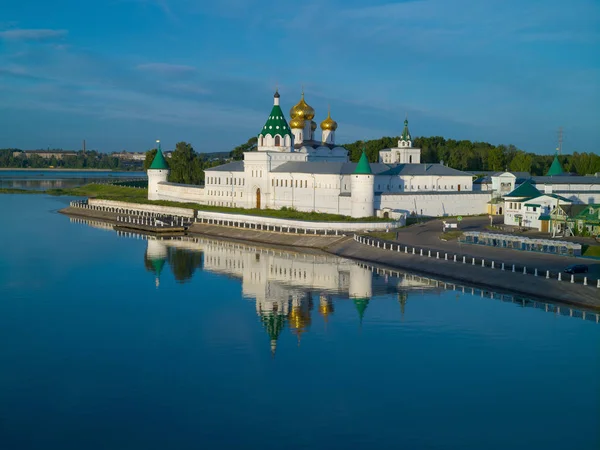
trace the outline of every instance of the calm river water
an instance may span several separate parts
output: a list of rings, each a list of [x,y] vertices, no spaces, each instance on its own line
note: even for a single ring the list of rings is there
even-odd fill
[[[147,178],[146,172],[128,172],[94,171],[28,170],[2,170],[0,173],[0,188],[8,188],[32,190],[43,190],[61,188],[70,188],[94,182],[96,183],[113,182],[121,180],[135,180]]]
[[[600,449],[600,326],[592,312],[573,311],[548,305],[480,291],[448,286],[406,274],[382,274],[350,261],[318,253],[287,252],[206,239],[159,241],[123,235],[100,223],[83,223],[57,213],[70,199],[43,196],[1,195],[2,239],[0,258],[0,449],[322,449]]]

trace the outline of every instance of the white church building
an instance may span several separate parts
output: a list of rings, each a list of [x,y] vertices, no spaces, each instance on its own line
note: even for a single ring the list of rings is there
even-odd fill
[[[258,137],[257,151],[245,152],[243,159],[205,170],[205,187],[168,183],[168,167],[160,148],[148,172],[148,198],[152,200],[167,200],[230,207],[279,209],[285,207],[303,211],[339,214],[360,218],[374,215],[395,218],[413,214],[431,216],[466,215],[483,213],[491,196],[489,192],[473,191],[473,175],[439,164],[421,164],[420,149],[413,147],[407,119],[397,147],[379,151],[379,163],[370,163],[364,153],[358,163],[350,163],[347,150],[336,144],[335,134],[338,126],[329,113],[320,125],[321,133],[317,136],[314,109],[306,103],[303,93],[299,102],[291,108],[289,124],[280,106],[280,94],[275,92],[272,109]]]

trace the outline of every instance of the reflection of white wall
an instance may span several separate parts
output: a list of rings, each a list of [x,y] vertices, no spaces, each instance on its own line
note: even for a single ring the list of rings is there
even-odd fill
[[[168,252],[168,248],[165,244],[166,241],[154,239],[148,239],[147,243],[147,247],[146,254],[148,259],[166,259]]]
[[[349,296],[355,298],[372,298],[372,274],[370,270],[356,265],[352,265],[350,272]]]

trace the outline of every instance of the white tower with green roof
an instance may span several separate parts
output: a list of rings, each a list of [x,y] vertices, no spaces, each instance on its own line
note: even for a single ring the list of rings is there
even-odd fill
[[[161,149],[160,141],[157,139],[157,152],[147,172],[148,180],[148,200],[160,200],[159,191],[159,183],[166,182],[170,171],[167,163]]]
[[[288,152],[292,151],[293,145],[293,136],[290,128],[280,107],[280,94],[276,90],[274,97],[273,107],[269,116],[258,137],[258,151],[267,151]]]
[[[374,177],[368,159],[364,150],[351,178],[351,216],[355,218],[370,217],[374,215]]]
[[[420,164],[421,149],[412,147],[412,137],[409,131],[408,124],[408,119],[406,118],[404,122],[404,126],[403,131],[398,141],[398,147],[388,149],[384,149],[379,152],[379,162],[387,164]]]

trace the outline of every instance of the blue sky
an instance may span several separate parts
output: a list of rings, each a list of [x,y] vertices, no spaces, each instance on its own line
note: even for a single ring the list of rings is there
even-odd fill
[[[328,103],[338,124],[338,143],[400,134],[404,117],[408,114],[413,135],[510,143],[529,151],[548,154],[556,148],[557,127],[564,127],[564,151],[597,151],[600,138],[600,3],[596,0],[488,0],[424,0],[395,2],[344,0],[307,0],[300,2],[264,0],[220,0],[216,3],[197,0],[25,0],[3,2],[0,18],[0,147],[78,149],[85,138],[88,147],[106,151],[146,151],[159,137],[168,149],[181,139],[192,143],[197,151],[227,151],[259,132],[271,108],[273,88],[278,84],[285,112],[299,99],[302,85],[319,122],[325,117]]]

